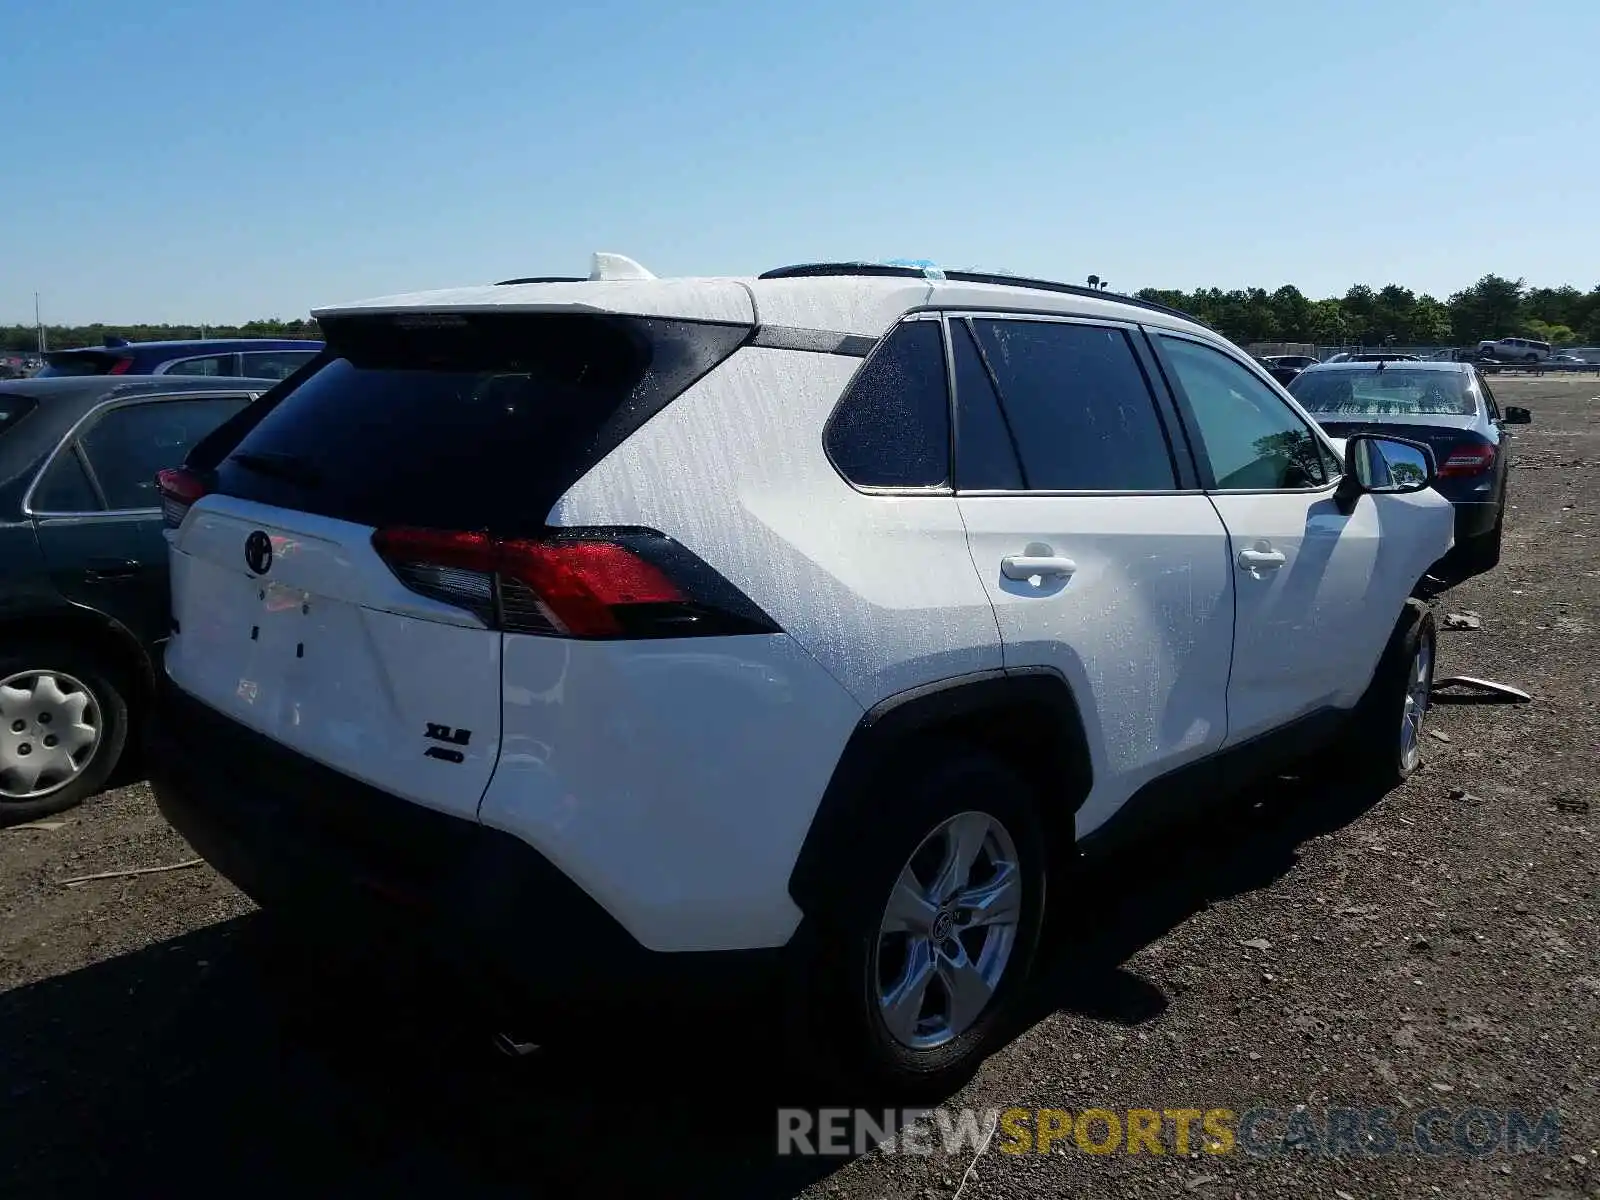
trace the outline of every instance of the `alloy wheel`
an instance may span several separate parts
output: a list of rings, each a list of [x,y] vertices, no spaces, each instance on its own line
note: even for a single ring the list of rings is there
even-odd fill
[[[1023,879],[1013,838],[998,819],[982,812],[968,811],[949,818],[925,837],[899,874],[884,910],[873,964],[879,1015],[888,1033],[902,1045],[918,1050],[931,1049],[962,1035],[978,1020],[999,987],[1015,948],[1023,898]]]
[[[1434,644],[1431,638],[1423,637],[1419,641],[1409,670],[1400,733],[1401,766],[1408,773],[1419,765],[1424,723],[1430,701]]]

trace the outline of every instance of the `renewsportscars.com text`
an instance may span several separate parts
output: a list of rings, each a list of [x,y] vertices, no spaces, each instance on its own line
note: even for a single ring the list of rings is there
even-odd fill
[[[1560,1146],[1561,1115],[1554,1108],[1535,1113],[1475,1106],[1458,1109],[1432,1108],[1415,1113],[1390,1107],[1335,1107],[1316,1109],[1298,1105],[1284,1108],[1062,1108],[864,1110],[860,1109],[778,1109],[778,1154],[783,1155],[851,1156],[873,1151],[921,1155],[974,1153],[985,1146],[1010,1155],[1079,1152],[1092,1155],[1246,1154],[1257,1158],[1296,1153],[1324,1156],[1379,1157],[1393,1155],[1484,1157],[1497,1154],[1558,1153]]]

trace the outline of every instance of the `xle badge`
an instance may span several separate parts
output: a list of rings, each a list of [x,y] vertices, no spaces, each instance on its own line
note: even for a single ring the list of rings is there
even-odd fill
[[[244,544],[244,555],[247,566],[254,575],[263,575],[270,569],[273,558],[273,549],[271,540],[265,532],[258,530],[249,535]]]
[[[425,737],[454,746],[465,746],[469,744],[472,731],[429,722],[426,726]],[[458,764],[464,762],[464,754],[459,750],[446,748],[445,746],[431,746],[423,753],[428,757]]]

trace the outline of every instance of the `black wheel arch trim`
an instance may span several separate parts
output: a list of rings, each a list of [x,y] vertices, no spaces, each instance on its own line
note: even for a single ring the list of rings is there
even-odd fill
[[[21,606],[0,608],[0,634],[20,626],[38,630],[47,637],[50,633],[70,634],[73,626],[92,628],[118,649],[135,668],[138,678],[131,681],[145,694],[153,693],[156,683],[158,650],[147,646],[127,626],[98,609],[64,600],[58,603],[34,603]]]
[[[874,785],[880,782],[880,772],[914,740],[943,726],[1022,709],[1045,719],[1051,732],[1049,762],[1026,764],[1063,782],[1050,793],[1062,802],[1058,815],[1070,820],[1088,797],[1093,777],[1087,735],[1078,703],[1065,677],[1046,666],[981,671],[920,685],[882,700],[864,713],[842,751],[790,874],[788,891],[802,911],[810,912],[826,899],[830,877],[848,869],[854,827],[871,817]]]

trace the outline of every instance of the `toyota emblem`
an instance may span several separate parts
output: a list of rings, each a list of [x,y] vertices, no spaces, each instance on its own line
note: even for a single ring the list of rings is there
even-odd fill
[[[263,575],[270,569],[273,559],[273,549],[271,539],[265,532],[258,530],[251,533],[247,538],[244,545],[244,555],[246,563],[251,572],[256,575]]]

